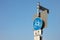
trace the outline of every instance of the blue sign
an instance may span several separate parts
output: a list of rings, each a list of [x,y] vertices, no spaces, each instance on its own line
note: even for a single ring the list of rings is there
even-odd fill
[[[38,18],[35,18],[34,22],[33,20],[33,26],[34,30],[38,30],[42,28],[42,22],[43,24],[42,20],[42,18],[41,20],[38,16]]]

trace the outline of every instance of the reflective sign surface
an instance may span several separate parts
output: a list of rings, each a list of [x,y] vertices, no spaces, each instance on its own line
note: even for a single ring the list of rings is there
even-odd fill
[[[35,20],[33,22],[33,26],[34,30],[38,30],[42,28],[42,23],[43,23],[41,19],[38,17],[39,18],[35,18]]]

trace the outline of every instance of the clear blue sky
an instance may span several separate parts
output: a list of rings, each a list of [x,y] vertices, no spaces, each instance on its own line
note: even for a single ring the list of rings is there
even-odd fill
[[[48,27],[44,29],[43,38],[43,40],[60,40],[60,0],[4,0],[0,0],[0,40],[33,40],[34,35],[33,37],[32,22],[33,24],[32,18],[35,13],[36,13],[36,9],[37,3],[38,1],[42,4],[41,5],[49,9],[50,13],[49,11],[48,20]]]

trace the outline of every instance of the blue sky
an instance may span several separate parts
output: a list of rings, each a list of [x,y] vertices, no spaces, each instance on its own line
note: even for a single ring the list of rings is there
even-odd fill
[[[34,36],[33,35],[32,22],[33,24],[32,18],[35,13],[36,13],[36,9],[37,3],[38,1],[42,4],[41,5],[49,9],[50,13],[49,11],[48,20],[48,27],[44,29],[43,33],[44,31],[43,36],[43,40],[59,40],[60,38],[60,30],[59,32],[60,28],[60,0],[4,0],[0,0],[0,40],[34,40],[33,38]]]

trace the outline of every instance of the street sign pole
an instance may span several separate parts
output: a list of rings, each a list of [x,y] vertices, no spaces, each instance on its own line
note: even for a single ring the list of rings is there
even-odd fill
[[[34,35],[34,40],[42,40],[43,29],[46,28],[47,22],[47,13],[49,13],[49,10],[48,9],[41,6],[39,2],[37,4],[37,12],[33,17],[33,23]]]
[[[34,40],[42,40],[42,30],[40,29],[38,30],[34,30]],[[40,14],[40,3],[38,1],[37,6],[37,17],[41,18],[40,17],[41,15]]]

